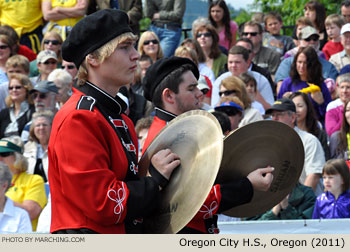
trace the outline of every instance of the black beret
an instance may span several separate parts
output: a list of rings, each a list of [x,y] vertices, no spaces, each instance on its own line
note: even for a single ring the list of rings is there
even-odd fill
[[[64,60],[75,63],[76,67],[78,68],[88,54],[91,53],[116,37],[127,32],[133,32],[129,26],[129,22],[128,15],[124,12],[120,10],[108,9],[103,9],[87,16],[81,20],[75,25],[62,46],[62,55]]]
[[[164,78],[172,72],[183,65],[187,64],[191,65],[191,70],[198,81],[199,75],[198,68],[193,61],[187,58],[172,56],[173,57],[159,59],[153,64],[149,67],[147,71],[143,81],[144,89],[144,95],[147,100],[152,101],[154,91]]]

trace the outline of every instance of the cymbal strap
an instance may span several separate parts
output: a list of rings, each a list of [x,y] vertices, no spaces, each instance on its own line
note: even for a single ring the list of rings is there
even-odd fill
[[[158,183],[161,188],[164,189],[167,185],[169,181],[151,164],[153,163],[150,163],[149,172],[154,180]]]

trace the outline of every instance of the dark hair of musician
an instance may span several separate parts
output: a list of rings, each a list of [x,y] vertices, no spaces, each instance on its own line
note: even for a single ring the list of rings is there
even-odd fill
[[[297,70],[296,66],[298,58],[300,54],[304,54],[306,56],[307,60],[307,82],[318,85],[320,88],[321,86],[323,81],[324,81],[322,73],[322,65],[319,60],[316,51],[310,46],[308,46],[304,48],[300,48],[296,55],[295,55],[291,68],[290,72],[290,76],[292,80],[292,82],[299,82],[301,79]]]
[[[168,88],[176,94],[178,93],[179,89],[179,84],[184,81],[183,80],[183,73],[187,72],[188,71],[192,71],[193,66],[188,64],[185,64],[173,71],[163,79],[155,89],[154,91],[153,98],[152,102],[156,107],[163,108],[162,93],[164,89]]]

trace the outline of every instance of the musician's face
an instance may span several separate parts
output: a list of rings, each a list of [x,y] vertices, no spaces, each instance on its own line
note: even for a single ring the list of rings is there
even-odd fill
[[[182,75],[183,81],[179,86],[179,90],[177,94],[175,94],[175,102],[176,110],[178,111],[178,115],[186,112],[191,110],[198,109],[201,107],[200,97],[204,94],[198,89],[197,84],[198,86],[197,80],[192,72],[193,71],[187,71]]]

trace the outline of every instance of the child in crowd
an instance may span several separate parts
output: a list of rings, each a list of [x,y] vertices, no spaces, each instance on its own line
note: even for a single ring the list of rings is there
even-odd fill
[[[344,218],[350,218],[350,196],[349,185],[350,175],[349,168],[346,162],[342,159],[331,159],[326,162],[323,169],[323,182],[325,189],[324,193],[317,197],[312,217],[314,219],[321,219]]]
[[[152,116],[147,116],[149,117],[144,117],[138,120],[136,124],[135,129],[137,135],[139,147],[139,160],[141,157],[142,151],[144,143],[147,137],[148,131],[153,121],[154,117]]]
[[[255,79],[251,74],[247,73],[242,73],[239,77],[246,85],[246,89],[252,100],[252,102],[251,106],[256,109],[263,115],[265,114],[265,110],[263,106],[260,102],[256,101],[257,91],[257,83]]]
[[[343,46],[340,41],[341,40],[340,36],[340,32],[341,28],[345,23],[344,18],[341,16],[337,14],[331,14],[326,18],[325,23],[326,30],[329,40],[324,46],[322,50],[325,55],[327,60],[334,54],[343,51]]]
[[[304,16],[297,18],[295,25],[295,30],[294,28],[292,36],[294,44],[297,46],[299,45],[299,41],[298,36],[303,28],[307,26],[313,26],[312,22],[306,17]],[[285,58],[290,57],[288,56],[286,57],[286,53],[284,56],[284,58]],[[293,55],[294,56],[296,53]]]
[[[268,33],[263,39],[263,46],[270,47],[270,48],[275,50],[281,54],[281,57],[289,50],[295,47],[293,40],[290,36],[281,35],[281,29],[283,25],[282,19],[280,15],[281,14],[279,14],[275,12],[270,12],[264,17],[265,27],[265,28],[268,32]]]

